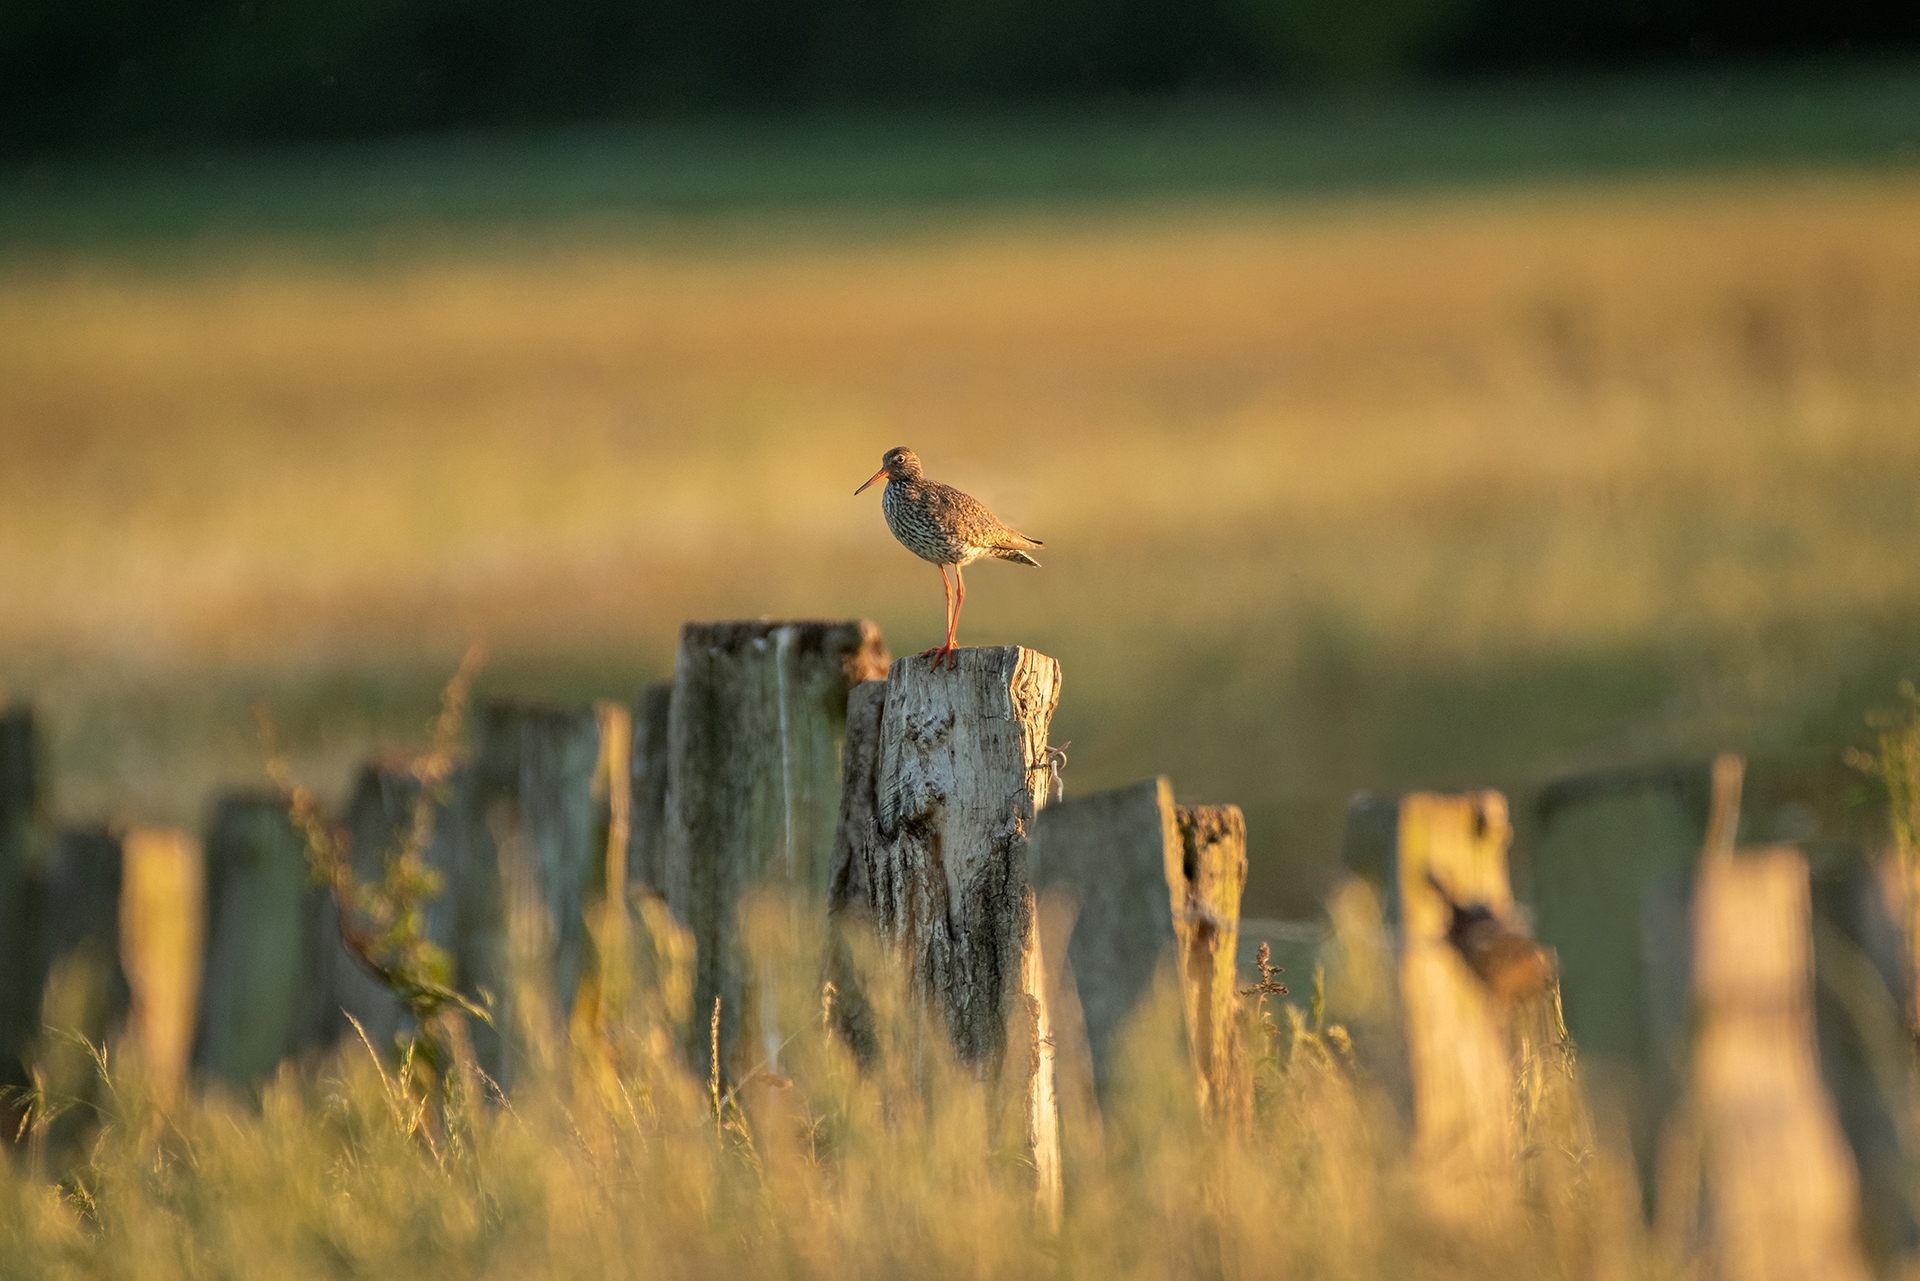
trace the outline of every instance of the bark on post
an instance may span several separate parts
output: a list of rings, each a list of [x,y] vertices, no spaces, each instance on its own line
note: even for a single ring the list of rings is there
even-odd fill
[[[591,706],[560,708],[497,700],[484,707],[479,750],[468,800],[467,837],[471,854],[462,870],[459,912],[463,936],[458,955],[464,976],[495,994],[494,1027],[475,1029],[475,1050],[481,1066],[505,1086],[515,1073],[513,1061],[532,1047],[518,1037],[521,1019],[552,1020],[535,1043],[547,1042],[565,1026],[578,987],[585,930],[583,903],[588,879],[603,866],[604,851],[598,840],[593,785],[601,755],[599,721]],[[516,997],[533,997],[536,1008],[520,1010]]]
[[[1171,893],[1171,916],[1176,934],[1187,1025],[1203,1111],[1231,1126],[1244,1125],[1251,1117],[1251,1083],[1240,1035],[1236,981],[1239,908],[1247,868],[1245,820],[1238,806],[1176,806],[1179,845],[1177,859],[1170,848],[1164,874]]]
[[[1057,1002],[1053,1010],[1056,1040],[1064,1043],[1061,1096],[1080,1093],[1083,1083],[1067,1080],[1081,1049],[1070,1012],[1078,1006],[1092,1081],[1084,1084],[1103,1100],[1112,1081],[1121,1027],[1151,992],[1158,966],[1173,955],[1176,941],[1175,900],[1185,904],[1189,891],[1184,868],[1182,827],[1169,779],[1158,778],[1049,805],[1037,815],[1031,851],[1031,874],[1044,928],[1042,945]]]
[[[185,1082],[195,1032],[197,998],[202,982],[204,922],[204,874],[200,848],[187,834],[171,829],[138,827],[128,830],[121,839],[122,873],[118,918],[121,963],[130,991],[128,1038],[140,1057],[150,1088],[163,1108],[177,1098]]]
[[[1050,720],[1059,696],[1060,674],[1056,661],[1022,647],[959,649],[956,667],[930,671],[924,662],[904,658],[892,666],[882,725],[877,848],[870,885],[878,932],[906,964],[910,985],[944,1024],[960,1062],[980,1074],[1035,1168],[1042,1203],[1057,1210],[1060,1192],[1059,1144],[1049,1023],[1027,863],[1029,834],[1047,791],[1044,757]]]
[[[1857,1174],[1819,1075],[1813,1037],[1809,888],[1806,862],[1792,848],[1776,846],[1731,855],[1709,852],[1702,866],[1693,907],[1693,992],[1700,1026],[1691,1071],[1698,1135],[1710,1205],[1707,1238],[1711,1274],[1726,1281],[1861,1281],[1868,1275],[1857,1244]]]
[[[1511,920],[1513,907],[1506,854],[1511,835],[1505,797],[1488,791],[1463,795],[1410,794],[1400,801],[1395,879],[1401,936],[1400,979],[1413,1091],[1415,1152],[1423,1170],[1422,1202],[1437,1221],[1457,1228],[1496,1227],[1518,1210],[1518,1139],[1512,1107],[1514,1082],[1504,1005],[1463,956],[1456,927],[1461,911],[1485,911],[1495,921]]]
[[[647,684],[634,708],[630,754],[631,784],[631,810],[626,881],[631,890],[665,893],[665,846],[664,813],[667,774],[669,719],[673,682],[669,680]]]
[[[338,925],[329,893],[311,882],[304,836],[290,820],[286,798],[275,793],[229,796],[217,806],[205,846],[206,943],[194,1064],[199,1071],[235,1085],[247,1085],[270,1073],[281,1060],[322,1043],[328,1021],[329,970]]]
[[[667,904],[693,934],[696,943],[695,1026],[690,1030],[688,1052],[704,1075],[710,1055],[705,1013],[721,1000],[721,1072],[754,1066],[772,1047],[757,1047],[751,1063],[732,1064],[743,1026],[763,1026],[745,1008],[756,990],[737,915],[744,892],[762,880],[778,881],[819,900],[827,895],[842,774],[840,758],[850,687],[885,672],[885,648],[872,622],[747,622],[687,623],[681,631],[669,712],[664,814],[665,856],[662,876]]]

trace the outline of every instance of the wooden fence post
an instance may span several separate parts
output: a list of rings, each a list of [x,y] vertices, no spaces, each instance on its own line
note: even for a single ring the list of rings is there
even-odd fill
[[[706,1017],[717,997],[721,1004],[721,1071],[728,1072],[745,1026],[761,1026],[746,1008],[755,989],[737,918],[742,896],[757,881],[772,879],[823,900],[827,894],[842,776],[840,754],[850,687],[885,671],[885,646],[872,622],[730,622],[685,624],[679,641],[669,715],[664,812],[665,854],[662,876],[667,904],[692,933],[696,942],[695,1025],[689,1032],[689,1055],[704,1074],[710,1055]],[[756,1050],[755,1059],[771,1056],[778,1042]]]
[[[870,880],[877,842],[880,739],[888,686],[886,680],[872,679],[856,684],[849,692],[843,756],[843,782],[829,877],[827,903],[829,930],[825,967],[828,979],[834,986],[833,1011],[836,1030],[863,1066],[870,1063],[877,1044],[871,1013],[845,932],[850,928],[872,928],[873,920]]]
[[[1171,893],[1171,914],[1176,933],[1187,1024],[1204,1110],[1231,1126],[1244,1126],[1251,1118],[1251,1082],[1240,1033],[1236,951],[1240,901],[1247,871],[1245,819],[1237,805],[1176,807],[1180,847],[1177,862],[1171,849],[1164,874]]]
[[[26,976],[33,966],[36,947],[38,901],[33,849],[39,806],[34,720],[29,706],[14,704],[0,710],[0,969],[12,976]],[[34,1036],[40,992],[38,982],[28,983],[22,977],[0,984],[0,1086],[23,1087],[30,1083],[23,1058]],[[0,1099],[0,1121],[10,1120],[11,1105]]]
[[[1518,1138],[1513,1105],[1514,1080],[1504,1004],[1474,970],[1460,948],[1456,927],[1461,912],[1485,912],[1496,922],[1514,916],[1506,853],[1511,835],[1505,798],[1495,791],[1453,796],[1413,792],[1400,800],[1395,884],[1401,945],[1399,973],[1413,1092],[1414,1150],[1422,1171],[1422,1201],[1435,1220],[1456,1228],[1496,1228],[1518,1211]]]
[[[184,1086],[194,1039],[197,999],[202,983],[205,879],[200,848],[186,833],[171,829],[136,827],[125,832],[121,840],[122,873],[118,917],[121,962],[130,990],[128,1033],[156,1099],[164,1108],[178,1098]]]
[[[665,893],[665,845],[664,814],[667,774],[669,720],[673,681],[648,683],[634,707],[630,764],[632,782],[627,880],[629,889]]]
[[[1160,777],[1046,806],[1036,817],[1030,853],[1030,871],[1043,932],[1041,945],[1050,978],[1050,1012],[1063,1061],[1057,1064],[1063,1103],[1088,1091],[1103,1101],[1112,1083],[1122,1026],[1151,992],[1158,967],[1173,956],[1177,937],[1173,901],[1186,898],[1182,831],[1170,780]],[[1072,1078],[1084,1069],[1092,1079],[1082,1082]],[[1080,1029],[1071,1014],[1077,1005]]]
[[[409,836],[422,785],[406,759],[370,761],[360,773],[344,814],[355,878],[363,884],[377,884],[384,878],[386,862]],[[445,781],[446,796],[427,802],[433,807],[431,840],[419,854],[420,861],[442,877],[442,891],[425,906],[425,932],[428,940],[445,950],[453,962],[455,987],[471,999],[479,996],[460,963],[461,930],[460,910],[467,857],[472,845],[465,830],[466,808],[458,799],[461,789],[470,785],[470,770],[459,769]],[[331,967],[333,981],[332,1006],[357,1021],[375,1050],[388,1051],[408,1020],[402,1001],[366,971],[336,935]],[[343,1025],[332,1030],[334,1036],[350,1034]]]
[[[322,1044],[329,1021],[330,964],[338,924],[329,892],[311,883],[304,835],[290,820],[287,798],[274,793],[227,796],[217,805],[205,845],[206,944],[194,1062],[197,1070],[236,1085],[247,1085],[271,1072],[282,1059]]]
[[[1035,1168],[1040,1200],[1056,1212],[1060,1202],[1059,1142],[1049,1023],[1027,863],[1028,836],[1048,785],[1044,764],[1049,723],[1059,695],[1060,671],[1056,661],[1022,647],[956,650],[957,667],[930,671],[923,660],[901,659],[891,669],[882,726],[877,850],[871,890],[878,934],[902,956],[912,988],[944,1024],[960,1061],[986,1079],[998,1112]]]
[[[485,705],[466,823],[470,854],[462,870],[459,912],[462,930],[459,959],[475,988],[486,986],[496,997],[493,1029],[475,1029],[475,1051],[480,1064],[504,1089],[516,1075],[515,1061],[561,1032],[570,1014],[578,985],[585,932],[583,902],[588,880],[605,855],[598,840],[593,785],[600,754],[598,717],[591,706],[561,708],[496,700]],[[529,1018],[552,1021],[539,1037],[525,1041],[520,1021]],[[533,996],[544,1009],[520,1010],[518,996]]]
[[[1693,906],[1693,990],[1700,1024],[1691,1067],[1695,1115],[1710,1204],[1707,1238],[1711,1275],[1726,1281],[1863,1281],[1868,1274],[1856,1241],[1857,1182],[1855,1168],[1822,1083],[1814,1049],[1809,890],[1807,864],[1792,848],[1775,846],[1733,854],[1709,852],[1702,865]]]
[[[33,1055],[42,1085],[53,1098],[93,1101],[101,1087],[88,1045],[104,1047],[125,1022],[130,996],[122,967],[118,919],[122,877],[121,844],[106,830],[97,828],[59,832],[39,883],[38,937],[33,967],[13,980],[41,999]],[[92,1120],[90,1107],[68,1109],[56,1119],[46,1139],[55,1166],[65,1166]]]

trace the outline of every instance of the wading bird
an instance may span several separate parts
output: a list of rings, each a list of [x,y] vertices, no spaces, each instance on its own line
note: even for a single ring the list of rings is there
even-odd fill
[[[953,667],[955,632],[965,593],[961,567],[984,556],[1040,567],[1025,550],[1042,546],[1042,542],[1027,537],[1006,526],[981,503],[955,488],[924,478],[918,458],[908,449],[898,446],[884,453],[880,470],[854,491],[856,495],[884,477],[886,481],[882,498],[883,513],[893,534],[908,550],[940,567],[946,599],[946,638],[943,646],[921,652],[936,667],[944,656]],[[946,566],[954,566],[954,583],[948,583]]]

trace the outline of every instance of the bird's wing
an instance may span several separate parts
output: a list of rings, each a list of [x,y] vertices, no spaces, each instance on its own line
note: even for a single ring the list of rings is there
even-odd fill
[[[1038,547],[1042,544],[1019,533],[1004,524],[983,504],[969,495],[950,486],[934,483],[929,486],[930,506],[973,545],[985,547]]]

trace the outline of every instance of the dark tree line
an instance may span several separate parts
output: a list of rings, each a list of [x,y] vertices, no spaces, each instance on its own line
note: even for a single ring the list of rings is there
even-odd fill
[[[832,108],[1008,105],[1209,90],[1254,93],[1448,75],[1614,66],[1745,56],[1841,56],[1920,48],[1920,5],[1911,0],[1265,0],[516,0],[0,0],[0,154],[16,157],[88,148],[358,137],[436,129]]]

